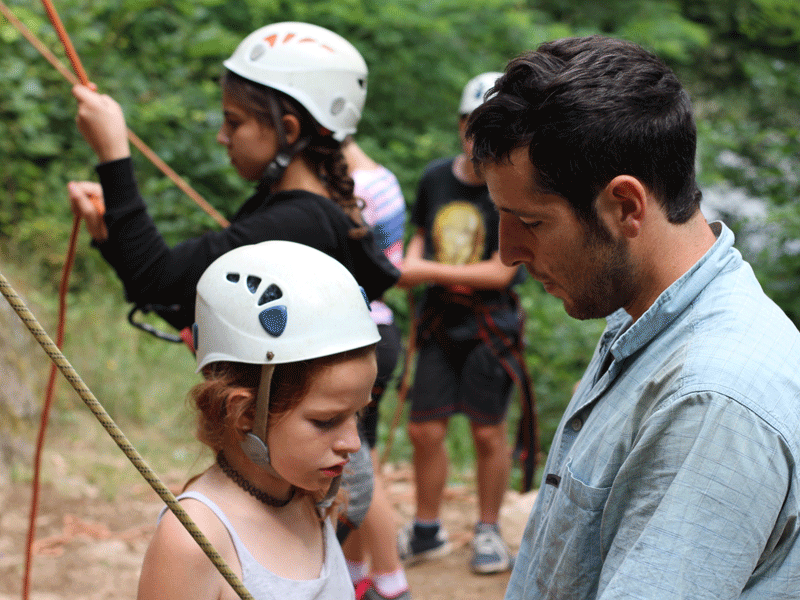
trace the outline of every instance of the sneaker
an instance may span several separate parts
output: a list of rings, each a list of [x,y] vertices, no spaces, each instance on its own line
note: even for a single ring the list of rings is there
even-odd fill
[[[435,536],[428,538],[417,537],[413,522],[401,528],[398,534],[398,551],[401,561],[407,566],[426,560],[444,557],[452,551],[452,545],[449,541],[446,531],[440,526]]]
[[[488,574],[506,571],[513,568],[514,558],[501,536],[497,525],[477,524],[475,530],[475,535],[472,542],[473,554],[470,566],[474,573],[483,574]]]
[[[354,584],[356,600],[362,600],[366,597],[366,593],[372,586],[372,580],[366,577],[361,579],[361,580]]]
[[[395,596],[385,596],[379,593],[377,589],[373,586],[366,590],[365,594],[362,596],[363,600],[412,600],[410,590],[406,590]]]

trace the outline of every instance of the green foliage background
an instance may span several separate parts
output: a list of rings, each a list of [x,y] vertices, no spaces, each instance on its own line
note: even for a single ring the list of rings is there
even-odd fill
[[[368,100],[358,137],[363,149],[397,173],[408,202],[413,201],[417,179],[428,160],[457,152],[456,109],[463,83],[480,71],[501,70],[510,58],[555,37],[599,33],[628,38],[654,50],[676,70],[695,99],[700,135],[698,163],[701,185],[737,188],[768,203],[771,219],[763,226],[769,241],[750,256],[766,289],[795,318],[800,318],[800,298],[796,275],[800,261],[792,242],[800,237],[800,212],[795,201],[800,187],[800,5],[794,0],[608,0],[604,3],[556,0],[394,0],[273,1],[253,0],[122,0],[112,3],[89,0],[56,0],[56,7],[91,79],[123,105],[131,129],[224,214],[231,214],[250,191],[237,177],[214,138],[221,121],[218,81],[222,61],[248,32],[268,22],[293,20],[313,22],[341,33],[362,52],[370,68]],[[1,20],[0,31],[0,267],[10,266],[35,292],[50,323],[54,318],[58,281],[71,220],[64,186],[69,179],[93,179],[94,157],[74,126],[74,103],[68,84],[7,21]],[[82,242],[72,280],[70,305],[84,323],[68,346],[83,360],[84,378],[100,387],[124,418],[141,424],[165,418],[158,408],[183,392],[190,360],[124,325],[122,290],[97,253]],[[575,381],[587,363],[603,323],[574,321],[534,282],[528,281],[522,290],[528,315],[528,359],[536,384],[545,451]],[[139,182],[163,234],[172,243],[216,225],[140,155],[135,155]],[[60,57],[64,53],[42,7],[29,1],[9,0],[12,11]],[[465,427],[451,434],[451,449],[465,461],[471,458]],[[388,295],[403,328],[407,325],[407,296],[395,289]],[[408,454],[408,445],[399,431],[396,455]],[[747,224],[731,216],[731,224],[743,231]],[[384,435],[391,410],[384,413]]]

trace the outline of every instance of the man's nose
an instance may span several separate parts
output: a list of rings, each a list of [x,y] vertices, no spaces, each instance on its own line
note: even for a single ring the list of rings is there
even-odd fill
[[[522,249],[526,250],[526,255],[530,257],[530,248],[523,248],[522,225],[517,218],[512,215],[501,213],[500,217],[499,236],[499,250],[502,263],[507,266],[518,266],[524,262]]]

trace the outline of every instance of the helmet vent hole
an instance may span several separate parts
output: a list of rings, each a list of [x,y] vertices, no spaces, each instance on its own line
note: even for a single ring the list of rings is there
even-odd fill
[[[333,102],[330,110],[332,115],[338,115],[343,110],[345,105],[345,100],[341,97],[337,97]]]
[[[361,89],[364,89],[366,86],[366,80],[362,78],[359,78],[358,80],[358,84]]]
[[[265,47],[260,44],[253,47],[250,53],[250,60],[255,61],[263,55],[265,51]]]
[[[246,284],[248,289],[251,293],[255,294],[262,279],[256,276],[250,275],[247,277]]]
[[[264,292],[258,302],[259,306],[278,299],[282,297],[282,290],[275,284],[270,284]]]
[[[241,276],[237,273],[228,273],[226,277],[227,280],[233,283],[237,283],[239,281],[240,277]]]

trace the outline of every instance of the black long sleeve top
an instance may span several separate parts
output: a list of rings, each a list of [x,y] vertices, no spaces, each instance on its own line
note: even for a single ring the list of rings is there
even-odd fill
[[[345,265],[365,291],[370,300],[378,298],[398,280],[399,272],[378,248],[371,233],[360,239],[353,239],[347,233],[356,225],[335,202],[325,197],[302,190],[285,191],[272,194],[260,189],[244,203],[226,228],[208,232],[169,248],[147,211],[136,182],[131,158],[127,158],[97,165],[97,170],[103,190],[106,206],[105,221],[110,236],[104,243],[94,243],[122,281],[127,299],[141,306],[148,305],[175,306],[175,310],[157,311],[165,320],[179,330],[194,323],[196,285],[205,269],[217,258],[233,248],[269,240],[287,240],[308,245],[328,254]]]

